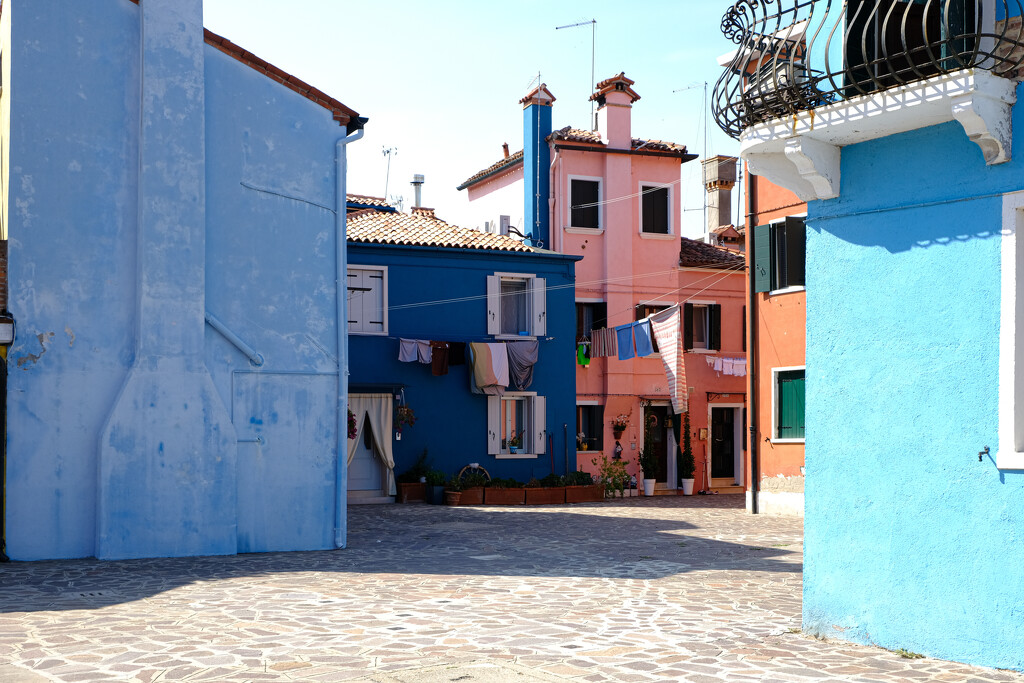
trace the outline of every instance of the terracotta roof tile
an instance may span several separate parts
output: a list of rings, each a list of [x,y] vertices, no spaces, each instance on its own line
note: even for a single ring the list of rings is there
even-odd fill
[[[394,211],[397,210],[388,203],[386,199],[371,196],[354,194],[350,193],[346,195],[347,203],[350,209],[376,208]]]
[[[579,129],[575,129],[569,126],[555,131],[548,137],[548,140],[559,140],[597,144],[604,144],[599,133],[595,131],[591,131]]]
[[[745,266],[745,258],[725,249],[699,241],[681,237],[680,258],[680,266],[684,267],[707,268],[740,269]]]
[[[687,153],[687,146],[676,143],[657,140],[645,140],[634,138],[632,140],[633,149],[636,150],[642,148],[648,150]]]
[[[347,237],[349,242],[358,243],[508,251],[533,253],[540,251],[510,237],[455,226],[435,217],[433,209],[417,208],[410,214],[365,209],[348,214]]]
[[[484,179],[495,175],[503,171],[511,169],[518,164],[522,163],[523,159],[523,151],[521,150],[505,158],[487,168],[475,174],[466,180],[455,189],[462,190]]]

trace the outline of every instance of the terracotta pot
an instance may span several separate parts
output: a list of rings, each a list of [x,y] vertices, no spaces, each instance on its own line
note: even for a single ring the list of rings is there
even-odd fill
[[[624,432],[624,430],[613,430],[613,434],[615,439],[618,440],[623,436]]]
[[[463,490],[460,502],[460,505],[482,505],[484,498],[484,487],[471,487]]]
[[[398,503],[424,502],[426,494],[426,483],[416,482],[418,483],[397,483]]]
[[[486,488],[484,491],[484,505],[520,505],[524,504],[525,496],[525,488]]]
[[[462,491],[454,491],[446,490],[444,493],[444,502],[446,505],[455,506],[459,505],[462,494]]]
[[[544,487],[542,488],[527,488],[525,495],[525,503],[529,505],[544,504],[562,504],[566,502],[566,487]]]
[[[599,484],[598,485],[580,486],[567,486],[565,490],[567,503],[594,502],[599,502],[604,500],[604,486]]]

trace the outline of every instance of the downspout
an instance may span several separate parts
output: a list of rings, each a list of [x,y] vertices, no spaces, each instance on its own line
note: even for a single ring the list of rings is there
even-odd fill
[[[759,514],[759,464],[758,455],[759,441],[758,418],[759,414],[757,365],[758,355],[758,323],[757,296],[754,279],[755,269],[751,261],[755,253],[754,206],[754,195],[756,184],[756,176],[750,175],[748,168],[747,189],[747,230],[748,242],[746,255],[747,259],[749,296],[748,315],[748,327],[750,339],[748,346],[748,373],[750,381],[750,407],[748,411],[750,423],[749,430],[749,445],[751,468],[751,514]]]
[[[560,227],[556,227],[556,201],[557,197],[556,188],[556,166],[559,160],[560,150],[553,145],[554,151],[549,173],[549,226],[551,246],[552,251],[562,253],[562,232]]]
[[[336,203],[336,272],[337,278],[336,289],[338,361],[337,432],[337,447],[335,511],[335,548],[345,548],[347,544],[347,420],[349,375],[347,357],[347,229],[347,145],[362,138],[365,131],[361,128],[354,133],[338,140],[336,144],[336,182],[337,186]]]

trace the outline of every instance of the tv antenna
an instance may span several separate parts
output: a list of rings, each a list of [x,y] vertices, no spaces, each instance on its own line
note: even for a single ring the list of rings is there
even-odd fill
[[[390,168],[391,158],[393,154],[397,154],[399,148],[395,147],[388,148],[382,146],[382,152],[385,157],[387,157],[387,167],[384,197],[387,198],[387,193],[389,181]]]
[[[595,73],[596,41],[596,19],[592,19],[588,21],[584,21],[568,25],[556,27],[556,30],[585,26],[589,24],[592,28],[592,64],[590,82],[588,85],[588,91],[595,86]],[[596,130],[595,108],[596,102],[591,100],[592,105],[591,120],[592,130]]]
[[[709,109],[708,94],[708,81],[692,83],[682,88],[673,90],[672,93],[680,93],[703,87],[702,112],[703,142],[703,162],[707,162],[708,156],[708,113]],[[708,206],[707,197],[707,192],[704,190],[702,182],[702,189],[703,205],[702,209],[704,220],[705,241],[710,241],[710,235],[707,231],[707,210]],[[702,164],[702,178],[703,176],[703,163]]]

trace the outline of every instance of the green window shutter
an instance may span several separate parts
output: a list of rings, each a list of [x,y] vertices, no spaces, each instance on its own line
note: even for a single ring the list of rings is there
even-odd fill
[[[753,264],[754,272],[753,279],[755,292],[768,292],[771,288],[771,257],[772,245],[770,225],[760,225],[753,228],[753,247],[754,255]]]
[[[778,392],[777,438],[804,438],[805,390],[804,370],[779,372],[777,376]]]
[[[791,287],[805,285],[805,266],[806,232],[805,222],[803,218],[786,217],[785,237],[786,245],[787,280],[784,286]]]

